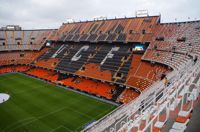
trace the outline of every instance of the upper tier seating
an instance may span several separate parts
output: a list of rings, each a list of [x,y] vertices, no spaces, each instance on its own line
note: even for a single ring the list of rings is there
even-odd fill
[[[152,30],[154,33],[150,44],[143,58],[143,59],[151,61],[153,61],[165,64],[171,67],[175,70],[181,69],[182,65],[183,65],[192,59],[196,58],[194,57],[200,55],[200,21],[195,21],[195,22],[175,23],[158,24],[153,27]]]
[[[200,55],[200,45],[199,47],[200,41],[200,22],[198,21],[196,22],[183,23],[167,24],[161,24],[157,26],[156,26],[152,29],[155,31],[152,40],[153,41],[149,48],[149,49],[153,49],[156,46],[158,50],[162,50],[173,51],[181,53],[190,53],[190,52],[195,55]],[[164,41],[159,41],[158,37],[163,37]]]
[[[179,70],[177,69],[181,68],[181,66],[187,63],[191,58],[187,55],[181,54],[170,52],[163,51],[147,50],[146,54],[144,56],[145,60],[148,60],[158,62],[164,64],[165,64],[171,67],[175,70]]]
[[[186,63],[191,60],[192,57],[200,55],[200,21],[189,22],[175,23],[165,23],[163,24],[159,23],[160,17],[142,17],[137,18],[105,20],[88,22],[69,23],[63,24],[57,33],[59,40],[66,41],[73,41],[77,42],[82,41],[87,41],[96,42],[100,41],[115,42],[150,42],[149,48],[145,54],[142,59],[144,60],[153,61],[165,64],[176,70],[182,67]],[[180,63],[176,58],[180,59],[185,58]]]
[[[54,30],[26,30],[14,31],[0,30],[0,51],[4,51],[23,50],[37,50],[41,49],[41,47],[45,44],[46,40],[50,40],[54,38],[53,37],[55,32]]]
[[[102,41],[106,41],[127,42],[142,42],[149,41],[150,38],[152,33],[151,27],[159,21],[159,16],[156,16],[152,17],[144,17],[140,18],[124,19],[115,19],[109,20],[91,21],[84,22],[70,23],[66,23],[62,25],[59,29],[57,33],[57,38],[62,41],[76,41],[74,42],[81,41],[88,41],[93,42]],[[145,31],[145,34],[142,33]]]

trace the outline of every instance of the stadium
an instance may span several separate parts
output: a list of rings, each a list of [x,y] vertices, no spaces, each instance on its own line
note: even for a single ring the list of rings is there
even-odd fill
[[[63,132],[68,131],[97,132],[171,132],[197,131],[200,130],[198,125],[200,102],[199,104],[200,82],[200,21],[196,20],[165,23],[161,22],[161,15],[149,15],[147,10],[139,10],[134,17],[125,17],[109,19],[105,17],[98,17],[93,20],[79,21],[66,21],[58,27],[54,29],[25,29],[18,25],[9,25],[0,27],[0,132]]]

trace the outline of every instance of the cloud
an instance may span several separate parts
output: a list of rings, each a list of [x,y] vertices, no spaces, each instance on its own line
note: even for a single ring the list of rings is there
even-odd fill
[[[129,16],[130,17],[135,15],[135,10],[147,9],[150,15],[159,15],[161,12],[162,18],[162,22],[167,22],[174,21],[175,17],[179,21],[184,21],[188,19],[189,16],[192,19],[199,19],[200,9],[198,6],[200,5],[200,1],[198,0],[154,0],[0,0],[0,26],[4,26],[10,24],[17,24],[27,29],[38,28],[59,28],[59,26],[69,18],[73,19],[77,21],[82,20],[93,19],[94,16],[106,16],[109,18]]]

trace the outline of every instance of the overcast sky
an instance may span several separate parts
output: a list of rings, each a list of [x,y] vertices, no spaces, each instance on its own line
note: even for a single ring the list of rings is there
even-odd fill
[[[91,20],[97,16],[104,16],[108,18],[121,17],[127,16],[128,17],[135,16],[135,11],[145,9],[149,11],[149,15],[157,15],[161,14],[161,22],[174,22],[176,17],[178,21],[183,21],[188,20],[188,17],[190,17],[190,20],[200,19],[200,0],[0,0],[0,27],[3,26],[13,24],[19,25],[26,29],[41,28],[58,28],[62,23],[67,21],[67,19],[74,19],[75,21],[86,20]]]

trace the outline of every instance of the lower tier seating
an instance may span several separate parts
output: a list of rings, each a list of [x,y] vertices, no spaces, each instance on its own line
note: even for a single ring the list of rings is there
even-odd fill
[[[114,92],[116,87],[115,86],[100,82],[92,81],[94,80],[89,80],[77,77],[69,77],[71,78],[67,78],[61,81],[64,85],[69,86],[82,91],[97,95],[97,96],[101,96],[106,98],[108,99],[112,99],[112,96]]]
[[[22,72],[26,71],[31,67],[27,66],[6,66],[4,67],[0,67],[0,74],[6,73],[9,72]]]
[[[33,68],[28,71],[26,73],[30,75],[35,76],[39,78],[45,79],[51,81],[57,81],[58,75],[56,72],[42,69],[40,68]]]
[[[115,90],[115,86],[107,84],[101,82],[97,82],[92,80],[89,80],[77,77],[70,77],[63,80],[59,81],[59,83],[63,84],[67,86],[69,86],[82,91],[87,92],[91,94],[93,94],[104,97],[108,99],[112,99],[112,96]],[[39,68],[33,68],[26,72],[26,73],[33,76],[47,80],[55,82],[55,81],[58,82],[57,79],[58,79],[58,74],[56,72],[43,69]]]
[[[11,66],[4,66],[0,67],[0,74],[6,73],[9,72],[24,72],[29,75],[33,76],[46,80],[53,82],[62,84],[63,85],[68,86],[81,91],[86,92],[90,94],[93,94],[97,96],[107,98],[107,99],[117,100],[117,102],[122,103],[127,103],[133,100],[140,95],[139,94],[139,93],[132,89],[127,89],[123,90],[122,88],[121,92],[118,92],[120,94],[117,94],[117,90],[118,91],[120,91],[120,89],[116,87],[118,86],[107,84],[108,83],[99,82],[78,77],[68,77],[64,79],[58,81],[58,77],[59,75],[57,72],[40,68],[34,68],[30,66],[20,65],[17,66],[15,65]],[[137,87],[142,89],[142,87],[138,84],[142,84],[142,81],[135,78],[133,80],[133,86]],[[147,83],[146,85],[145,83],[141,86],[147,87],[151,84]],[[115,99],[112,97],[115,95],[116,95]],[[132,81],[132,78],[129,80]]]
[[[54,69],[58,63],[59,61],[59,59],[57,58],[52,58],[47,60],[45,59],[39,60],[34,64],[37,66],[38,66],[50,69]]]
[[[29,64],[31,63],[41,55],[47,51],[49,49],[45,48],[40,51],[22,51],[6,52],[1,52],[0,55],[1,56],[0,59],[0,65],[4,65],[19,64]]]

